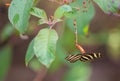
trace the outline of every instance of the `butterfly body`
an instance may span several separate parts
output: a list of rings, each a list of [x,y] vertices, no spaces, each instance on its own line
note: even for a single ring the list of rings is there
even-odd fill
[[[65,59],[69,61],[71,63],[73,63],[79,60],[83,62],[91,61],[101,57],[101,54],[99,53],[90,53],[92,54],[88,53],[83,53],[85,54],[80,54],[68,55]]]

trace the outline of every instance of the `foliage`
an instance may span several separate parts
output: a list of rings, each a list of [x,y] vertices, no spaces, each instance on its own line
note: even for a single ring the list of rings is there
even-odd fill
[[[0,50],[0,81],[2,81],[7,73],[8,70],[11,62],[11,55],[12,51],[11,46],[6,46],[1,49]]]
[[[47,19],[47,17],[45,11],[41,9],[34,7],[32,9],[31,7],[30,13],[35,16],[42,19]]]
[[[119,9],[120,5],[119,2],[120,4],[120,0],[94,0],[100,7],[103,11],[107,13],[120,14],[118,13],[120,8]]]
[[[86,35],[88,31],[84,32],[84,31],[86,27],[87,26],[88,26],[90,22],[95,14],[95,13],[92,3],[89,3],[91,4],[87,4],[90,6],[88,10],[86,8],[81,9],[84,10],[82,11],[81,10],[77,11],[73,9],[73,12],[66,14],[67,18],[66,19],[66,25],[71,29],[73,30],[71,31],[74,31],[73,20],[76,19],[77,23],[77,25],[78,29],[77,29],[79,34],[85,35],[85,33]],[[76,0],[76,2],[71,3],[70,6],[74,8],[75,7],[80,7],[84,4],[81,3],[84,1],[80,0]],[[86,9],[88,11],[86,12]],[[85,11],[84,13],[83,11],[84,11]]]
[[[65,76],[64,81],[88,81],[89,77],[90,79],[90,72],[91,74],[90,70],[91,71],[89,66],[85,64],[80,63],[82,64],[78,65],[74,66],[76,67],[70,68],[70,70]],[[82,66],[81,67],[81,65],[82,65]]]
[[[20,0],[22,1],[16,0],[12,0],[11,4],[9,8],[9,15],[8,13],[9,17],[8,15],[10,21],[13,25],[20,33],[24,33],[26,30],[28,26],[29,19],[30,15],[29,12],[30,14],[30,9],[31,9],[33,4],[33,0]]]
[[[34,40],[32,40],[29,45],[27,51],[25,59],[26,65],[28,65],[28,63],[34,56],[34,52],[33,48],[34,44]]]
[[[120,52],[119,54],[120,48],[120,40],[119,42],[120,38],[119,35],[120,37],[120,30],[117,29],[116,31],[116,29],[111,31],[110,32],[108,35],[108,42],[107,43],[108,49],[107,49],[109,53],[110,59],[111,57],[114,61],[118,61],[120,57]]]
[[[68,5],[62,5],[64,6],[60,6],[60,7],[56,9],[54,16],[54,18],[58,18],[59,19],[65,15],[65,13],[72,11],[72,8]]]
[[[56,44],[58,37],[56,31],[51,29],[52,30],[46,29],[42,29],[35,38],[34,41],[34,52],[39,61],[46,66],[49,67],[50,65],[53,61],[55,57],[54,56],[56,49]]]
[[[95,11],[92,2],[93,1],[98,4],[103,11],[107,13],[109,12],[112,13],[118,14],[119,10],[120,10],[119,6],[120,2],[119,0],[86,0],[86,2],[83,1],[85,0],[76,0],[72,2],[66,2],[66,0],[63,0],[63,4],[57,8],[53,15],[53,16],[48,17],[46,14],[46,12],[42,9],[35,7],[34,2],[34,0],[20,0],[22,1],[16,0],[12,0],[11,4],[9,8],[9,19],[10,21],[17,30],[22,34],[24,34],[28,27],[28,26],[30,15],[32,15],[38,18],[39,18],[38,24],[40,25],[43,24],[47,24],[48,26],[49,27],[40,30],[36,36],[31,42],[28,48],[26,55],[25,62],[26,60],[26,66],[32,60],[34,56],[38,59],[38,61],[44,65],[49,68],[51,64],[54,60],[55,59],[56,47],[58,36],[56,32],[53,28],[54,25],[59,22],[64,21],[66,22],[66,26],[72,30],[74,32],[73,21],[75,18],[77,22],[78,31],[79,35],[86,35],[88,32],[90,22],[95,14]],[[71,35],[67,37],[64,34],[65,38],[65,39],[62,39],[66,45],[72,43],[73,44],[74,39],[68,40],[66,40],[66,38],[71,37]],[[63,59],[63,57],[66,55],[61,55]],[[62,52],[61,50],[60,54]],[[63,18],[64,16],[64,20]]]
[[[14,30],[14,29],[11,24],[7,24],[4,28],[1,33],[1,37],[0,35],[2,41],[4,41],[8,39],[12,34]]]

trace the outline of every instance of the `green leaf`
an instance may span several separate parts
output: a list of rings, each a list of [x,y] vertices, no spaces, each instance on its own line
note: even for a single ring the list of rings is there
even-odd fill
[[[12,51],[11,46],[5,46],[4,48],[0,49],[0,81],[3,81],[4,78],[7,73],[8,70],[10,66],[11,61],[11,57]]]
[[[29,12],[30,14],[30,10],[33,4],[34,0],[12,0],[11,4],[9,8],[8,15],[10,21],[13,25],[19,32],[23,34],[26,30],[28,26],[29,19],[30,15]]]
[[[29,45],[27,51],[25,58],[25,62],[27,66],[29,62],[33,57],[34,55],[33,45],[34,47],[34,40],[32,40]]]
[[[4,28],[1,33],[1,37],[2,41],[4,41],[8,39],[12,34],[14,30],[14,29],[11,24],[7,24]]]
[[[63,17],[66,12],[68,12],[72,11],[72,8],[68,5],[64,5],[59,7],[58,7],[54,14],[54,18],[57,18],[55,19],[59,18],[58,19],[60,18]]]
[[[55,58],[54,53],[55,55],[56,47],[56,43],[58,39],[58,36],[55,30],[51,29],[52,30],[48,29],[42,29],[42,31],[41,29],[36,37],[35,36],[34,43],[34,50],[35,54],[40,62],[46,66],[48,68],[54,60]]]
[[[40,19],[38,22],[39,25],[47,23],[48,22],[44,19]]]
[[[86,25],[83,30],[86,35],[88,34],[89,26],[90,25]]]
[[[35,71],[39,71],[42,66],[41,64],[35,56],[34,59],[33,57],[29,63],[29,68],[30,68]]]
[[[52,64],[51,63],[51,67],[49,69],[50,72],[56,72],[61,66],[63,62],[60,62],[60,60],[58,56],[57,51],[56,52],[56,57]]]
[[[47,16],[44,10],[34,7],[32,9],[31,7],[31,12],[30,13],[35,16],[39,18],[41,18],[47,20]]]
[[[80,65],[82,64],[78,65],[77,65],[71,68],[67,74],[66,73],[65,77],[63,81],[89,81],[90,76],[91,72],[91,70],[89,66],[87,65],[82,65],[84,64]]]
[[[112,12],[113,13],[118,13],[118,12],[120,9],[120,0],[94,0],[94,2],[98,4],[98,5],[104,12],[108,13]]]
[[[119,61],[120,57],[120,30],[119,29],[115,29],[117,30],[114,30],[110,32],[109,33],[107,44],[107,49],[109,56],[113,59],[111,60],[118,61]]]
[[[84,32],[86,31],[84,30],[87,24],[88,26],[90,22],[91,21],[95,14],[95,12],[94,8],[92,4],[90,4],[90,6],[87,12],[77,11],[73,9],[73,11],[69,13],[66,13],[65,15],[66,19],[66,23],[67,27],[69,27],[73,32],[74,30],[73,20],[76,19],[77,25],[78,34],[80,34],[84,35],[88,32]],[[76,5],[79,5],[77,7],[79,7],[83,5],[82,2],[82,0],[77,0],[69,5],[72,7],[76,7]]]

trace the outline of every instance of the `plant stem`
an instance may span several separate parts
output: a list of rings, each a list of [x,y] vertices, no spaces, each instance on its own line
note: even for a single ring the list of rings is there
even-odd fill
[[[41,71],[38,71],[36,77],[32,80],[35,81],[42,81],[45,76],[47,72],[47,68],[45,66],[41,66],[43,67],[39,70]]]
[[[83,55],[85,52],[85,51],[82,46],[78,44],[78,37],[77,26],[76,19],[74,19],[74,23],[75,35],[75,44],[76,46],[80,51]]]

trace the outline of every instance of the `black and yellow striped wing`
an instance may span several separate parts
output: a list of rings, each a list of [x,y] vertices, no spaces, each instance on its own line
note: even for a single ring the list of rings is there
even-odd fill
[[[85,54],[80,54],[68,55],[65,59],[69,61],[71,63],[73,63],[79,60],[83,62],[91,61],[101,57],[101,54],[99,53],[90,53],[92,54],[88,53],[83,53]]]
[[[73,63],[77,61],[81,58],[81,54],[74,54],[72,55],[68,55],[65,59],[69,61],[71,63]]]
[[[90,61],[97,59],[101,57],[101,54],[99,53],[94,53],[88,54],[90,53],[84,53],[86,54],[82,54],[80,59],[79,60],[83,62]]]

